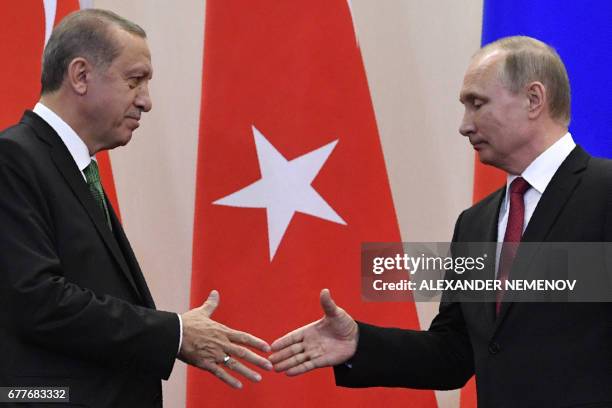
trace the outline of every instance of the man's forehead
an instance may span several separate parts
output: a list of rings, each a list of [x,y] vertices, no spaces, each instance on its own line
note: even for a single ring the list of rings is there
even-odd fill
[[[119,29],[115,34],[115,38],[118,42],[120,47],[120,53],[114,62],[121,69],[129,73],[137,73],[151,76],[152,72],[151,55],[145,38],[136,35]]]
[[[498,50],[494,50],[483,54],[477,54],[472,60],[465,74],[464,79],[460,93],[460,100],[464,100],[475,95],[478,96],[480,90],[491,80],[497,76],[500,65],[502,63],[505,56],[505,52]]]
[[[505,57],[506,52],[496,49],[482,54],[477,54],[472,60],[466,72],[466,77],[470,77],[487,76],[494,73],[497,73],[499,68]]]
[[[146,38],[130,32],[124,30],[120,27],[113,27],[111,36],[112,35],[114,40],[117,44],[120,49],[122,54],[126,52],[135,53],[141,54],[146,57],[150,60],[151,57]]]

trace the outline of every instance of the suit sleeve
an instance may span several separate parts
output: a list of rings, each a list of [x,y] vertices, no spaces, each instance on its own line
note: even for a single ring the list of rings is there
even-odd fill
[[[51,219],[48,203],[49,197],[45,197],[31,157],[14,141],[0,139],[0,266],[0,295],[4,306],[0,312],[2,323],[19,342],[30,343],[53,353],[111,368],[132,369],[145,372],[158,378],[168,378],[173,367],[179,340],[179,323],[176,314],[141,307],[110,296],[99,296],[90,289],[80,287],[66,280],[62,268],[61,257],[54,243],[54,224],[62,221]]]
[[[383,328],[359,322],[359,339],[356,353],[347,363],[333,367],[337,385],[348,387],[370,387],[375,386],[446,390],[462,387],[474,373],[473,352],[460,304],[456,302],[441,302],[438,314],[427,331],[420,331],[392,328]],[[456,223],[453,241],[457,240],[461,216]]]

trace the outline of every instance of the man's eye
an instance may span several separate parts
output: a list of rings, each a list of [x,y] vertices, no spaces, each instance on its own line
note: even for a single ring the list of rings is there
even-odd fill
[[[474,108],[478,109],[479,108],[485,103],[481,100],[475,99],[472,104]]]
[[[128,79],[128,85],[130,88],[131,89],[135,89],[140,83],[140,78],[136,77],[134,77]]]

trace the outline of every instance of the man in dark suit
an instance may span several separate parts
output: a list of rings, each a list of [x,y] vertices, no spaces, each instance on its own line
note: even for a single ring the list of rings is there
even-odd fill
[[[337,384],[350,387],[384,386],[435,389],[459,389],[475,373],[479,407],[612,407],[612,303],[520,303],[502,302],[503,292],[497,302],[485,303],[442,302],[438,313],[427,332],[378,327],[356,322],[332,301],[329,290],[322,290],[320,301],[325,314],[322,319],[286,335],[272,344],[273,354],[270,359],[278,370],[294,376],[319,367],[333,366]],[[502,281],[508,279],[508,272],[518,273],[518,265],[527,261],[519,253],[506,250],[519,242],[606,242],[612,240],[612,166],[610,161],[593,158],[573,142],[568,130],[570,115],[570,88],[564,65],[555,51],[542,42],[526,37],[509,37],[486,46],[474,56],[465,76],[460,98],[466,110],[459,130],[472,143],[482,162],[499,168],[508,173],[507,185],[462,213],[457,221],[452,242],[504,242],[491,271]]]
[[[162,405],[161,380],[169,377],[176,358],[209,371],[233,387],[240,388],[242,384],[228,372],[232,370],[254,381],[260,381],[260,375],[230,356],[237,356],[264,369],[271,369],[271,363],[243,346],[270,350],[265,342],[249,334],[231,329],[209,318],[219,303],[219,294],[214,290],[202,306],[180,315],[157,310],[126,236],[101,187],[94,154],[128,143],[143,113],[152,108],[148,87],[153,72],[145,33],[139,26],[111,12],[93,9],[76,12],[66,17],[53,32],[45,49],[43,60],[41,100],[32,111],[26,111],[20,123],[0,133],[0,314],[1,318],[0,343],[3,359],[0,369],[0,387],[46,386],[69,387],[70,403],[76,406],[107,407],[158,407]]]

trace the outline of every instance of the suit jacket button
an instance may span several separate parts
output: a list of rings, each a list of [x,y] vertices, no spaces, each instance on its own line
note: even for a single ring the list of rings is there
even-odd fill
[[[496,342],[491,342],[489,345],[488,349],[490,354],[497,354],[501,349],[500,345]]]

